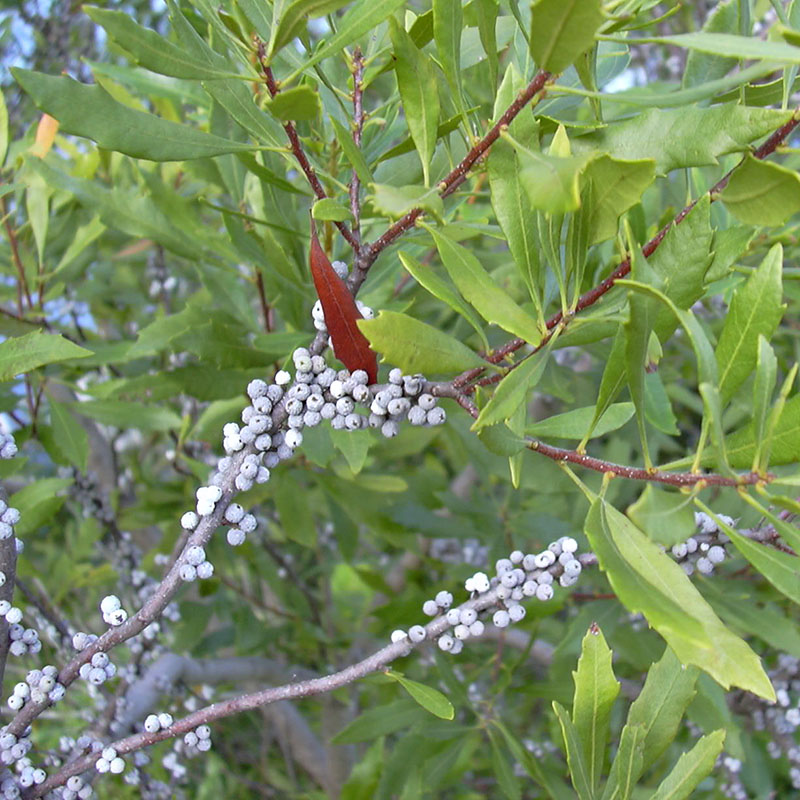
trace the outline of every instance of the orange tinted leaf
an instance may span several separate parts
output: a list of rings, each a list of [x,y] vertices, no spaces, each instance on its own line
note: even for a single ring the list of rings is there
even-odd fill
[[[343,281],[338,277],[320,244],[312,220],[311,237],[310,264],[313,281],[323,309],[326,325],[332,341],[335,356],[352,372],[360,368],[367,372],[370,384],[377,383],[377,356],[370,348],[368,341],[357,325],[357,320],[363,319],[354,300]]]

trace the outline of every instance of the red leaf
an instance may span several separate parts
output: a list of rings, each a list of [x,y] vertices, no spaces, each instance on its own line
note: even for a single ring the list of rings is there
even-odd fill
[[[310,266],[314,284],[322,306],[326,325],[332,341],[335,356],[352,372],[360,368],[367,372],[370,384],[377,383],[377,355],[370,349],[368,341],[356,324],[358,320],[363,318],[357,307],[354,299],[343,282],[336,273],[320,245],[312,219],[311,236]]]

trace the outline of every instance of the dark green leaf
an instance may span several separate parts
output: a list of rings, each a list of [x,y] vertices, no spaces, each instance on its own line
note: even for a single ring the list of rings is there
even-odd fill
[[[444,694],[433,688],[407,678],[397,671],[388,670],[383,674],[399,683],[419,705],[432,714],[442,719],[450,720],[454,718],[455,711],[453,706]]]
[[[635,409],[633,403],[626,402],[610,405],[592,428],[592,423],[594,419],[595,407],[589,406],[558,414],[530,424],[526,428],[526,433],[537,437],[546,438],[550,437],[583,440],[591,428],[591,434],[587,438],[597,438],[620,428],[632,417]]]
[[[37,330],[23,336],[7,339],[0,343],[0,381],[10,380],[17,375],[29,372],[44,365],[76,358],[83,358],[92,355],[91,351],[78,346],[60,335],[43,333]]]
[[[92,400],[70,404],[74,411],[80,415],[89,417],[105,424],[110,425],[123,429],[136,428],[147,431],[163,431],[181,428],[181,418],[173,411],[164,407],[149,406],[137,403],[118,400]]]
[[[721,199],[735,217],[746,224],[775,226],[783,224],[800,209],[800,176],[795,172],[777,164],[756,159],[752,155],[747,155],[740,166],[735,170],[721,195]]]
[[[268,54],[270,58],[306,29],[308,19],[322,16],[334,12],[346,4],[349,0],[293,0],[284,10],[278,23],[271,41]]]
[[[665,491],[648,484],[637,501],[625,510],[631,520],[655,542],[668,547],[688,539],[696,530],[695,520],[690,497],[679,493]]]
[[[310,121],[316,119],[320,112],[319,94],[307,85],[303,85],[282,91],[269,100],[265,106],[266,110],[281,122],[290,121]]]
[[[415,723],[425,718],[425,714],[417,703],[409,699],[402,699],[391,703],[367,710],[350,723],[332,738],[332,744],[352,744],[364,741],[371,741],[380,736],[386,735],[410,726]]]
[[[612,708],[620,689],[620,684],[615,678],[611,662],[612,654],[599,627],[593,625],[584,637],[577,669],[573,674],[575,685],[572,719],[577,737],[583,752],[583,760],[587,767],[587,779],[593,793],[597,790],[603,770],[606,746],[610,731],[610,717]]]
[[[538,0],[532,6],[532,24],[530,42],[532,54],[539,68],[553,72],[561,72],[593,45],[595,33],[604,20],[601,3],[597,0]]]
[[[430,185],[429,169],[436,143],[439,120],[439,105],[438,88],[432,65],[428,56],[419,50],[403,27],[393,17],[390,21],[390,30],[395,58],[394,67],[399,91],[407,124],[421,162],[425,185]]]
[[[179,161],[253,149],[251,145],[229,140],[207,133],[195,128],[132,109],[116,101],[100,86],[82,84],[66,76],[56,77],[16,68],[12,73],[38,107],[58,120],[63,132],[89,138],[103,148],[120,152],[133,157],[159,161]]]
[[[76,467],[82,473],[86,473],[89,447],[88,436],[86,431],[67,409],[64,405],[51,399],[50,404],[50,414],[54,437],[56,444],[68,461]]]
[[[719,366],[719,390],[722,403],[726,403],[738,388],[752,373],[758,356],[758,344],[760,335],[769,340],[774,333],[783,315],[784,307],[781,303],[783,291],[782,286],[783,251],[781,244],[775,244],[759,266],[745,283],[734,293],[716,349],[716,356]]]

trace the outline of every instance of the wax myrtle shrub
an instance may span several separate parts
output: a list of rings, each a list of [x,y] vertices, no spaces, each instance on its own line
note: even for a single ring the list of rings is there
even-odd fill
[[[154,31],[127,8],[83,7],[108,53],[79,78],[15,68],[13,78],[40,111],[19,128],[0,118],[3,220],[0,369],[4,426],[0,450],[0,669],[4,678],[0,789],[5,797],[677,798],[790,796],[800,789],[800,637],[797,630],[800,403],[797,393],[797,221],[800,187],[793,144],[800,16],[796,3],[727,2],[687,7],[636,0],[470,2],[169,0],[167,26]]]

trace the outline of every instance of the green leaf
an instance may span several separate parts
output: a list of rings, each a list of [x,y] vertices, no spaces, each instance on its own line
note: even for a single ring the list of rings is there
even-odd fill
[[[464,105],[462,96],[461,73],[461,42],[463,27],[462,0],[432,0],[433,20],[433,31],[437,55],[448,83],[450,87],[456,107],[463,112]]]
[[[656,762],[674,741],[686,710],[694,695],[698,669],[682,665],[671,649],[667,646],[661,659],[650,667],[641,692],[629,709],[626,725],[641,727],[645,733],[643,751],[644,757],[641,769],[646,769]]]
[[[318,93],[309,86],[304,85],[287,89],[278,93],[265,104],[265,108],[270,114],[281,122],[290,121],[311,121],[317,118],[321,108]]]
[[[575,685],[572,719],[577,737],[582,749],[584,762],[587,766],[588,781],[593,793],[597,789],[603,769],[606,745],[610,730],[610,717],[612,708],[620,689],[620,684],[615,678],[612,666],[612,654],[599,627],[593,624],[583,639],[577,670],[572,673]]]
[[[132,109],[116,101],[99,85],[85,85],[65,76],[54,77],[14,67],[13,75],[39,108],[59,121],[61,131],[90,139],[105,149],[117,151],[133,157],[159,161],[176,161],[199,158],[254,149],[250,145],[225,139],[188,126]]]
[[[367,185],[374,182],[374,178],[360,148],[356,146],[353,140],[351,132],[341,123],[332,116],[330,120],[336,134],[336,139],[344,154],[356,172],[357,175],[362,184]]]
[[[349,209],[330,198],[325,198],[316,201],[312,207],[312,218],[319,220],[342,221],[350,219],[352,215]]]
[[[580,207],[579,177],[586,163],[586,158],[579,156],[561,157],[543,154],[525,149],[521,151],[520,158],[521,162],[520,181],[527,194],[532,207],[545,213],[557,215],[576,210]]]
[[[15,533],[19,536],[34,532],[53,517],[66,500],[66,496],[57,494],[74,483],[73,479],[55,478],[46,478],[29,484],[10,496],[9,505],[18,509],[21,515],[21,519],[15,527]]]
[[[653,159],[631,160],[620,160],[604,154],[589,162],[583,173],[583,182],[592,184],[591,205],[586,211],[589,229],[588,237],[589,245],[616,236],[619,217],[639,201],[644,191],[655,179],[655,165]]]
[[[431,267],[424,265],[408,254],[401,252],[398,257],[405,268],[414,279],[429,292],[448,305],[458,314],[468,321],[479,336],[486,352],[490,349],[481,321],[472,309],[445,280],[439,277]]]
[[[772,162],[761,161],[748,154],[740,165],[734,171],[727,185],[720,196],[726,206],[735,217],[746,224],[775,226],[783,224],[800,209],[800,176],[795,172]]]
[[[522,797],[520,783],[509,760],[500,745],[499,737],[490,728],[488,731],[492,753],[491,761],[493,774],[502,793],[509,800],[518,800]]]
[[[720,156],[745,151],[750,143],[770,133],[787,121],[792,113],[772,109],[750,108],[737,103],[705,107],[692,107],[676,109],[650,109],[637,114],[633,118],[611,123],[599,131],[590,133],[575,140],[575,152],[607,151],[613,158],[636,162],[640,159],[655,159],[655,172],[662,175],[676,169],[697,166],[716,165]]]
[[[594,35],[604,21],[601,2],[597,0],[539,0],[533,4],[532,10],[530,46],[532,54],[539,68],[552,72],[561,72],[594,44]]]
[[[164,431],[177,429],[181,428],[181,418],[173,411],[164,407],[149,406],[134,402],[115,400],[91,400],[72,403],[71,407],[76,413],[122,429],[136,428],[146,431]]]
[[[754,441],[758,443],[765,442],[765,433],[769,415],[770,401],[773,393],[777,375],[777,359],[769,342],[759,333],[757,346],[756,367],[753,389],[753,410],[751,415],[754,433]],[[761,459],[761,447],[754,456],[753,465],[753,470],[756,470]]]
[[[528,398],[528,393],[539,381],[548,362],[550,351],[550,342],[548,347],[528,357],[506,375],[497,387],[488,402],[482,409],[477,419],[473,424],[471,430],[478,431],[487,426],[508,420]]]
[[[675,766],[669,774],[662,782],[652,796],[652,800],[683,800],[690,797],[693,791],[704,778],[710,774],[722,749],[726,734],[726,730],[717,730],[712,733],[702,737],[691,750],[681,756]]]
[[[486,367],[487,363],[458,340],[427,324],[401,313],[381,309],[375,320],[358,320],[358,325],[369,341],[372,349],[381,354],[384,360],[397,366],[407,373],[444,374],[449,375],[477,367]]]
[[[430,186],[430,164],[436,144],[440,110],[437,84],[430,58],[418,49],[407,32],[395,19],[390,18],[390,31],[395,58],[394,67],[399,91],[407,124],[422,165],[425,185]]]
[[[692,32],[659,37],[644,37],[633,40],[616,37],[608,37],[609,39],[623,41],[628,45],[633,41],[666,44],[728,58],[762,60],[783,64],[800,64],[800,48],[773,40],[763,40],[756,37],[741,36],[724,33]]]
[[[620,428],[632,417],[635,409],[633,403],[627,402],[610,405],[605,411],[595,425],[591,427],[594,419],[595,407],[591,405],[548,417],[542,420],[529,424],[526,428],[527,434],[541,438],[560,438],[582,440],[591,428],[591,433],[587,438],[597,438]]]
[[[400,218],[413,209],[420,208],[428,212],[437,219],[441,219],[443,214],[443,203],[436,187],[431,188],[415,185],[399,186],[371,183],[372,194],[368,197],[376,211],[391,218]]]
[[[780,592],[797,604],[800,604],[800,557],[783,552],[768,545],[754,541],[744,536],[718,517],[704,504],[698,500],[697,505],[713,518],[733,543],[741,554]]]
[[[455,710],[452,704],[445,695],[433,688],[407,678],[397,671],[389,669],[384,672],[386,676],[398,682],[418,704],[435,716],[443,719],[450,720],[454,719]]]
[[[750,226],[734,225],[723,230],[715,230],[713,244],[714,256],[706,274],[706,281],[710,283],[728,276],[734,263],[748,250],[755,235],[755,230]]]
[[[587,765],[583,756],[583,749],[576,729],[565,708],[556,701],[553,701],[553,709],[560,724],[566,751],[571,782],[578,795],[579,800],[592,800],[594,795]]]
[[[86,473],[87,467],[89,444],[87,432],[77,421],[62,403],[50,399],[50,415],[54,438],[57,445],[68,461],[76,467],[80,472]]]
[[[770,452],[769,460],[771,465],[790,464],[800,461],[800,394],[787,401],[769,440]],[[729,462],[735,469],[749,469],[758,450],[764,443],[756,439],[756,425],[752,419],[746,426],[732,433],[727,436],[727,451]],[[704,459],[704,464],[709,463]]]
[[[268,55],[270,59],[281,49],[304,31],[305,31],[308,19],[323,16],[334,12],[346,4],[349,0],[294,0],[284,10],[280,20],[273,32],[273,37],[268,48]]]
[[[540,272],[540,262],[533,218],[533,208],[520,179],[522,164],[519,150],[500,137],[491,148],[488,161],[488,171],[492,205],[518,269],[538,309],[542,290]],[[497,118],[513,99],[517,83],[521,82],[510,64],[498,91],[494,117]],[[512,123],[508,131],[519,141],[531,141],[536,133],[537,127],[535,118],[521,113]],[[491,4],[495,0],[485,0]]]
[[[433,237],[443,263],[451,278],[462,295],[478,312],[489,323],[495,324],[535,346],[541,341],[541,334],[535,320],[523,311],[504,291],[497,286],[476,257],[469,250],[433,228],[423,225]]]
[[[0,343],[0,381],[9,381],[17,375],[29,372],[44,365],[76,358],[84,358],[90,356],[92,352],[77,345],[57,334],[46,334],[40,331],[34,331],[23,336],[7,339]]]
[[[308,495],[308,489],[299,485],[297,474],[293,475],[284,473],[276,483],[274,490],[275,504],[279,515],[282,532],[290,539],[305,547],[314,548],[317,538],[317,530]]]
[[[298,69],[291,75],[285,79],[285,83],[290,83],[297,75],[350,44],[366,33],[374,29],[390,16],[403,5],[405,0],[356,0],[339,21],[336,33],[331,36],[325,38],[321,48]]]
[[[666,547],[685,541],[695,532],[696,528],[691,498],[685,495],[656,488],[653,484],[648,484],[636,502],[629,506],[626,511],[629,518],[653,541]]]
[[[488,426],[480,430],[477,435],[480,440],[491,453],[505,457],[514,457],[527,447],[526,439],[512,431],[506,424],[500,423],[495,425]]]
[[[225,71],[211,67],[204,61],[195,57],[193,53],[180,47],[160,34],[137,23],[129,13],[100,8],[95,6],[82,6],[85,13],[96,23],[104,28],[110,39],[131,55],[137,64],[156,73],[183,79],[200,80],[231,77],[232,70]]]
[[[783,251],[781,244],[775,244],[761,263],[744,284],[737,289],[732,298],[716,350],[717,361],[720,366],[719,389],[722,402],[727,402],[743,382],[750,376],[756,363],[760,336],[769,340],[776,330],[783,315],[784,307],[781,303],[783,291],[782,286]]]
[[[497,83],[498,65],[498,48],[496,36],[496,27],[499,9],[499,0],[476,0],[474,7],[476,11],[480,40],[486,54],[490,72],[489,81],[491,86],[495,87]]]
[[[644,728],[640,725],[632,725],[628,723],[623,728],[620,735],[619,746],[610,770],[609,778],[602,795],[602,800],[629,800],[641,772],[644,758],[644,743],[645,735]]]
[[[683,663],[694,664],[704,670],[725,688],[735,684],[767,699],[774,698],[774,690],[758,658],[745,642],[726,628],[691,582],[683,569],[646,537],[632,522],[602,499],[596,499],[586,520],[585,531],[591,546],[620,601],[631,611],[643,613],[652,627],[660,633]]]
[[[688,54],[682,82],[685,87],[692,87],[702,85],[711,81],[722,78],[730,72],[737,64],[737,58],[713,55],[696,50],[691,50]],[[736,0],[723,0],[712,9],[705,20],[702,30],[709,33],[737,33],[740,29],[740,3]]]
[[[370,709],[361,714],[330,739],[333,744],[352,744],[373,741],[378,737],[390,734],[408,727],[423,720],[426,716],[417,703],[405,698],[400,700]]]
[[[0,167],[4,164],[7,153],[9,140],[8,123],[8,112],[4,97],[2,92],[0,92]]]

